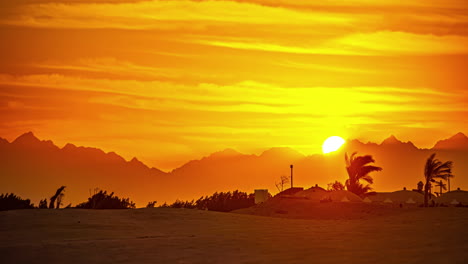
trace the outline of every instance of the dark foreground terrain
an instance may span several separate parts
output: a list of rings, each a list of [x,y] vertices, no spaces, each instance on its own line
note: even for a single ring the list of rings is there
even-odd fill
[[[52,210],[23,210],[0,212],[0,263],[468,263],[468,208],[423,208],[380,210],[349,203],[343,207],[355,206],[356,210],[364,212],[366,217],[336,213],[340,217],[312,217],[320,214],[320,207],[306,219],[296,219],[250,215],[254,212],[243,210],[242,214],[209,212],[196,210],[160,208],[128,210],[82,210],[74,209]],[[289,212],[283,211],[278,214],[287,216]],[[340,206],[334,206],[332,210],[340,210]]]

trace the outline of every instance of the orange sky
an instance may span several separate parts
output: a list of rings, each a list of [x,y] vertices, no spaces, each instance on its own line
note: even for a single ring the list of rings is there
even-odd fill
[[[32,130],[39,138],[50,139],[61,146],[68,142],[115,151],[128,159],[135,156],[150,165],[163,169],[171,169],[189,160],[226,148],[233,148],[246,153],[257,153],[272,146],[290,146],[306,154],[319,153],[324,139],[332,135],[378,142],[392,134],[403,140],[411,140],[419,147],[432,147],[436,140],[450,136],[459,131],[468,132],[468,7],[466,0],[454,1],[417,0],[395,1],[322,1],[317,6],[306,0],[177,1],[88,0],[18,0],[0,2],[0,136],[12,140],[20,134]]]

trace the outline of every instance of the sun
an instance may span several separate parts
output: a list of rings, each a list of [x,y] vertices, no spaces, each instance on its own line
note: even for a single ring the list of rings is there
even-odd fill
[[[324,154],[332,152],[338,150],[345,142],[346,141],[342,138],[338,136],[331,136],[325,140],[322,146],[322,150]]]

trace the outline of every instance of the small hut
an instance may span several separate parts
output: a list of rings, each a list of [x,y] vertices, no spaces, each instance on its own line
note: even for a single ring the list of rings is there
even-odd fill
[[[454,190],[456,191],[451,191],[443,194],[439,197],[435,199],[436,203],[437,203],[448,205],[460,205],[458,204],[464,205],[468,205],[468,191],[458,190]]]
[[[255,198],[254,196],[255,204],[257,204],[262,203],[266,201],[269,197],[268,190],[266,189],[256,189],[254,190]]]
[[[328,191],[323,194],[321,198],[321,200],[326,200],[334,202],[362,202],[362,199],[357,195],[351,192],[344,190],[341,190],[337,191]]]
[[[385,203],[408,204],[420,204],[424,202],[424,195],[416,191],[402,190],[398,191],[392,192],[382,192],[369,195],[365,198],[367,198],[373,202],[380,203]]]

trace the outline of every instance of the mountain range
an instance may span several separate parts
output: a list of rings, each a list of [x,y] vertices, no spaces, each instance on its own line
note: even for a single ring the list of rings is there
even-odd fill
[[[25,198],[29,198],[35,203],[44,198],[50,198],[58,187],[63,185],[67,186],[64,204],[76,204],[85,201],[97,188],[114,192],[121,197],[129,197],[141,207],[150,201],[156,200],[160,204],[178,199],[190,200],[219,191],[239,190],[251,192],[255,189],[268,189],[272,194],[277,192],[275,185],[282,175],[290,176],[290,164],[294,164],[294,185],[306,188],[317,184],[323,187],[336,180],[344,182],[347,177],[344,165],[344,151],[349,153],[357,151],[360,155],[371,154],[376,161],[375,165],[382,167],[384,171],[373,174],[374,180],[373,188],[377,191],[392,191],[404,188],[415,189],[418,181],[423,180],[423,170],[427,157],[436,151],[438,159],[454,161],[454,178],[451,182],[451,188],[468,189],[468,137],[462,133],[458,133],[450,138],[438,141],[432,149],[419,149],[411,142],[403,142],[392,136],[379,143],[364,143],[358,140],[350,140],[338,151],[325,155],[319,154],[306,156],[290,148],[271,148],[258,155],[245,155],[230,148],[196,160],[192,160],[168,173],[155,168],[150,168],[135,158],[128,161],[113,152],[106,153],[98,148],[78,147],[70,143],[59,149],[51,140],[39,140],[31,131],[20,136],[11,142],[0,137],[0,193],[12,192]]]

